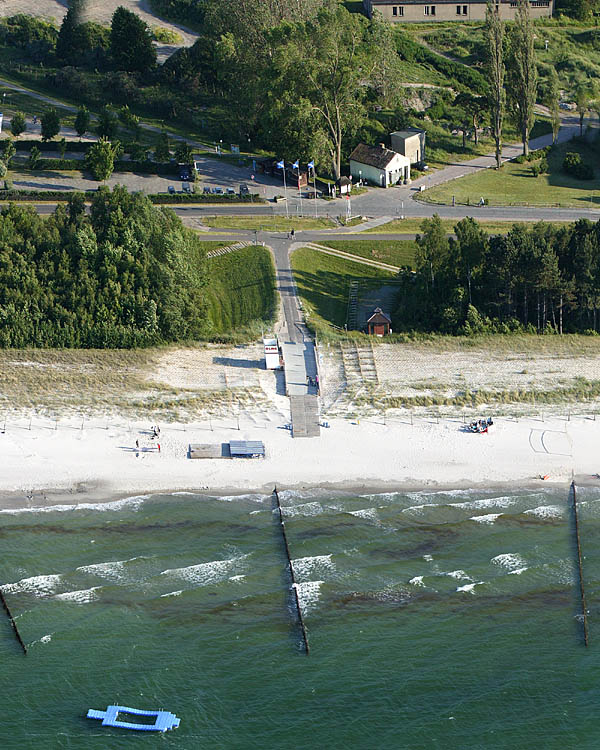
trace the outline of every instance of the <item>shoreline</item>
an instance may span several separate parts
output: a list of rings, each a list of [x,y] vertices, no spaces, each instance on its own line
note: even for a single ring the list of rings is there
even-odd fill
[[[594,447],[600,438],[600,422],[579,417],[568,422],[557,416],[545,420],[523,419],[518,422],[499,418],[488,435],[466,433],[458,420],[424,420],[413,425],[401,420],[385,424],[369,421],[330,420],[331,428],[322,430],[320,438],[293,439],[281,423],[241,425],[240,431],[230,426],[215,426],[164,424],[160,432],[161,452],[149,436],[147,423],[116,425],[90,420],[84,429],[76,429],[66,420],[59,422],[55,431],[43,426],[8,429],[0,434],[0,447],[4,465],[0,480],[0,509],[9,510],[115,502],[142,495],[184,492],[215,495],[270,494],[275,486],[282,490],[361,494],[379,494],[387,492],[451,491],[464,489],[485,490],[509,488],[567,487],[574,475],[579,485],[598,485],[600,464]],[[232,439],[263,440],[266,450],[266,459],[220,459],[194,460],[187,458],[189,443],[223,443]]]

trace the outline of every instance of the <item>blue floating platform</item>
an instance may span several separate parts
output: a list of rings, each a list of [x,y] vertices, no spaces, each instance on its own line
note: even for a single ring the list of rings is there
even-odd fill
[[[109,705],[105,711],[89,709],[87,714],[87,718],[97,719],[102,720],[102,726],[114,727],[142,731],[153,731],[164,732],[179,727],[180,719],[170,712],[166,711],[153,711],[136,709],[117,705]],[[154,723],[150,724],[122,721],[118,720],[119,714],[129,714],[134,716],[155,717]]]

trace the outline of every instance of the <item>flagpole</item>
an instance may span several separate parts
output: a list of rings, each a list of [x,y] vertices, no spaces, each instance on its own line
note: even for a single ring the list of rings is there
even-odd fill
[[[302,196],[301,181],[300,167],[298,167],[298,185],[300,201],[300,215],[303,216]]]
[[[317,201],[316,180],[316,171],[314,165],[313,168],[313,184],[314,190],[315,212],[315,218],[318,218],[318,206]]]
[[[285,201],[286,207],[286,218],[290,219],[289,218],[289,208],[287,198],[286,178],[285,171],[285,164],[284,162],[283,170],[284,192]]]

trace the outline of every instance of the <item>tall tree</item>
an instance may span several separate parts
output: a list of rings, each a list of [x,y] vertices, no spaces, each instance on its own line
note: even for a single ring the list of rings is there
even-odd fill
[[[334,177],[339,178],[341,171],[342,152],[344,140],[357,131],[366,119],[368,111],[367,95],[384,51],[377,45],[371,43],[371,30],[363,17],[349,12],[337,3],[328,3],[314,19],[293,28],[280,27],[283,38],[278,46],[271,69],[269,85],[263,84],[269,90],[274,109],[278,106],[276,100],[287,102],[288,107],[276,127],[283,129],[311,130],[312,140],[320,140],[328,153]]]
[[[423,234],[416,237],[417,250],[416,255],[417,268],[423,273],[428,273],[430,286],[428,291],[433,292],[436,287],[436,275],[446,264],[449,252],[449,241],[439,215],[435,214],[431,219],[423,219],[421,226]]]
[[[106,181],[111,175],[114,169],[114,162],[118,152],[119,144],[112,144],[107,138],[101,138],[98,142],[94,144],[88,149],[85,160],[85,165],[92,173],[95,179],[99,181]]]
[[[78,28],[81,23],[81,18],[84,7],[85,0],[69,0],[69,7],[63,19],[57,40],[55,52],[57,59],[64,64],[76,65],[80,62],[79,57],[79,35]]]
[[[499,170],[501,164],[502,140],[502,132],[506,101],[506,96],[504,86],[505,71],[504,54],[504,47],[505,27],[496,8],[489,1],[486,10],[485,35],[487,57],[486,62],[488,77],[490,85],[489,102],[491,124],[495,145],[496,166]]]
[[[15,112],[12,117],[10,126],[12,134],[17,138],[22,133],[26,130],[26,121],[25,116],[23,112]]]
[[[551,68],[547,84],[547,88],[545,104],[549,108],[551,120],[553,140],[553,144],[556,143],[561,124],[560,115],[560,101],[559,82],[558,75],[555,68]]]
[[[483,259],[487,242],[487,234],[472,217],[465,217],[454,226],[456,236],[457,258],[461,281],[466,281],[468,304],[472,305],[472,281],[474,272],[480,265]]]
[[[589,88],[585,85],[580,84],[577,88],[575,98],[577,111],[579,115],[580,136],[583,136],[583,126],[585,115],[589,109],[591,96]]]
[[[113,61],[117,69],[132,72],[146,72],[155,68],[157,60],[156,50],[152,43],[152,33],[145,22],[134,13],[122,7],[118,7],[113,14],[111,23],[110,50]]]
[[[96,129],[99,136],[110,140],[116,135],[117,129],[117,119],[113,111],[106,104],[99,113],[97,128]]]
[[[41,135],[42,141],[49,141],[60,133],[60,118],[56,108],[52,108],[42,115],[41,122]]]
[[[83,105],[78,109],[75,121],[75,129],[77,133],[80,138],[89,130],[90,120],[90,114],[88,109]]]
[[[534,109],[537,93],[537,70],[535,57],[533,24],[531,19],[528,0],[518,0],[518,4],[514,22],[511,27],[509,36],[510,48],[507,68],[509,103],[514,121],[520,133],[523,145],[523,153],[526,157],[529,152],[529,135],[534,123]]]

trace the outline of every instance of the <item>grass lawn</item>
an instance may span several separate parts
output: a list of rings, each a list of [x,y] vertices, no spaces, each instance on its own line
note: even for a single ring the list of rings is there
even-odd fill
[[[416,244],[414,240],[355,240],[331,241],[324,239],[320,244],[348,253],[369,259],[397,266],[413,266]]]
[[[404,219],[395,219],[385,224],[365,230],[362,234],[392,233],[405,234],[415,234],[422,233],[421,224],[424,219],[418,218],[408,218]],[[514,221],[491,220],[493,221],[478,221],[478,225],[489,234],[507,234],[515,223]],[[458,223],[459,219],[441,219],[442,223],[447,233],[453,234],[455,225]],[[561,222],[547,222],[557,226],[564,226],[570,222],[559,221]],[[473,217],[477,222],[477,215]]]
[[[600,172],[596,170],[595,179],[582,181],[569,176],[562,171],[562,162],[567,151],[579,151],[585,163],[597,164],[597,153],[589,147],[578,143],[571,142],[558,146],[548,157],[550,173],[535,178],[531,174],[531,163],[519,164],[510,162],[505,164],[499,171],[492,169],[484,169],[474,174],[432,188],[419,195],[419,199],[431,203],[450,204],[454,194],[457,204],[472,205],[476,204],[481,196],[489,200],[490,205],[531,205],[573,207],[583,209],[600,207]]]
[[[330,219],[326,218],[294,217],[287,219],[281,216],[254,216],[233,215],[229,216],[221,216],[207,217],[204,222],[208,227],[234,229],[241,228],[254,230],[288,231],[292,229],[297,230],[332,228],[336,224]]]
[[[332,324],[342,328],[346,320],[349,286],[351,281],[361,279],[384,279],[393,278],[393,274],[340,258],[323,254],[308,248],[302,248],[292,253],[291,262],[294,278],[310,324],[316,327]]]

